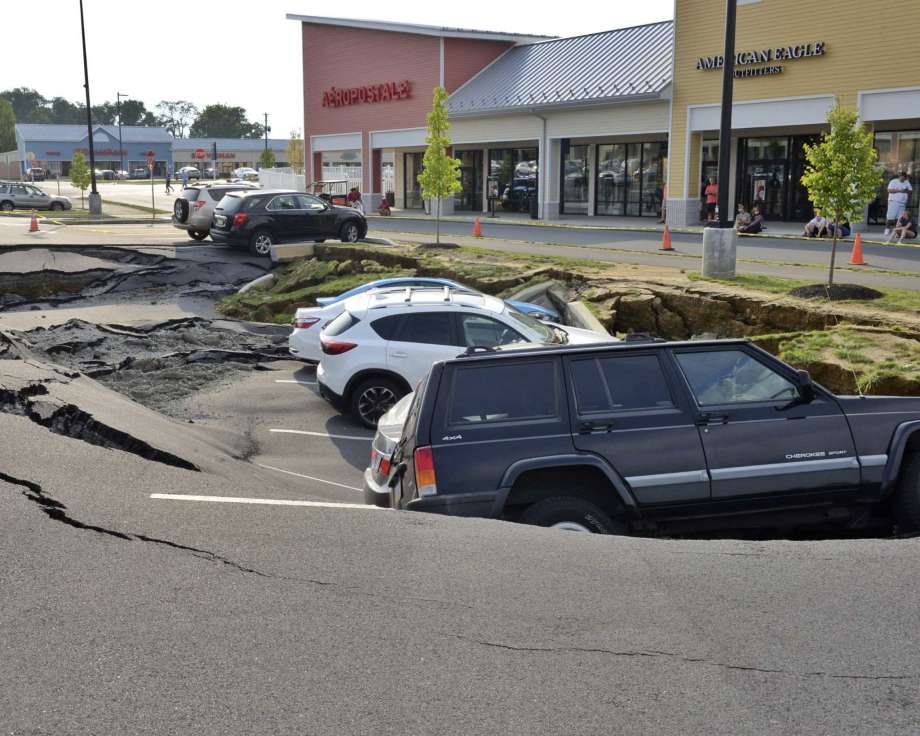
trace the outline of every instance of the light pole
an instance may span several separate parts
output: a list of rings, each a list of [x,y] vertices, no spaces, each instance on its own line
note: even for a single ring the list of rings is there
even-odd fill
[[[271,129],[268,123],[268,113],[263,113],[264,117],[264,125],[265,147],[266,152],[268,149],[268,135]]]
[[[88,198],[89,210],[91,214],[101,214],[101,198],[97,190],[92,123],[92,111],[91,106],[85,31],[83,5],[83,0],[79,1],[80,12],[82,47],[85,82],[84,80],[86,105],[91,181],[91,191]]]
[[[120,97],[128,97],[127,93],[116,92],[118,121],[119,144],[120,166],[120,171],[125,171],[124,162],[124,157],[122,137],[122,117],[120,109]]]
[[[722,91],[720,125],[717,192],[719,215],[717,227],[704,227],[703,242],[702,276],[714,278],[734,278],[736,274],[737,240],[729,204],[733,88],[737,0],[726,0],[725,34],[722,70]]]

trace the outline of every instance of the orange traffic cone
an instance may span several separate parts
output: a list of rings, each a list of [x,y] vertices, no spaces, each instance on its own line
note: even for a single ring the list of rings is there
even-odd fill
[[[672,245],[670,232],[667,224],[665,224],[663,234],[662,244],[661,245],[660,250],[665,251],[673,251],[674,249]]]
[[[863,258],[861,233],[857,232],[855,236],[851,257],[849,263],[851,265],[866,265]]]
[[[478,238],[482,238],[481,231],[481,227],[480,218],[476,217],[474,221],[472,236]]]
[[[28,232],[39,232],[39,226],[37,217],[36,210],[33,209],[29,230]]]

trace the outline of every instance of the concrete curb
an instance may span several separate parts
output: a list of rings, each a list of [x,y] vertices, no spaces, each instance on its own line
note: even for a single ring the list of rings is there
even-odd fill
[[[272,273],[268,273],[249,282],[238,289],[238,294],[242,294],[260,285],[270,283],[275,280],[275,275]]]
[[[590,330],[609,335],[608,331],[582,301],[575,301],[567,304],[570,319],[577,324],[573,326]]]

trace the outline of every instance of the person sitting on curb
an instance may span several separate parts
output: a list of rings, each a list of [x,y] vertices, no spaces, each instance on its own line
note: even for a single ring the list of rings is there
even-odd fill
[[[839,223],[839,227],[838,238],[845,238],[850,236],[851,232],[851,226],[849,221],[845,220]],[[828,227],[828,237],[833,237],[838,228],[837,222],[829,222]]]
[[[806,237],[816,238],[828,236],[829,219],[822,215],[821,210],[815,210],[815,216],[805,225],[803,234]]]
[[[894,226],[886,242],[889,243],[896,237],[898,237],[898,244],[902,244],[905,239],[913,239],[917,237],[918,231],[918,225],[911,217],[908,211],[904,210],[901,214]]]
[[[764,219],[759,207],[755,206],[752,210],[752,217],[750,223],[742,227],[738,231],[739,233],[748,234],[756,234],[761,232],[764,228]]]
[[[391,208],[388,199],[385,197],[383,197],[380,202],[377,209],[378,213],[383,216],[387,216],[391,215]]]
[[[735,231],[740,233],[742,228],[750,224],[751,220],[751,216],[749,212],[748,213],[744,204],[738,203],[738,213],[735,220]]]

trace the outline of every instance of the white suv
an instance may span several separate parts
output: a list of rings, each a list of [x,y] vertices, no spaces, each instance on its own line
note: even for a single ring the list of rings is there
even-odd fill
[[[453,358],[471,348],[488,348],[517,343],[575,344],[610,341],[614,339],[605,334],[540,321],[521,313],[496,297],[441,288],[404,288],[369,292],[347,299],[341,314],[326,325],[320,334],[323,356],[316,373],[321,394],[339,408],[348,410],[367,427],[374,428],[379,417],[420,380],[435,362]]]

